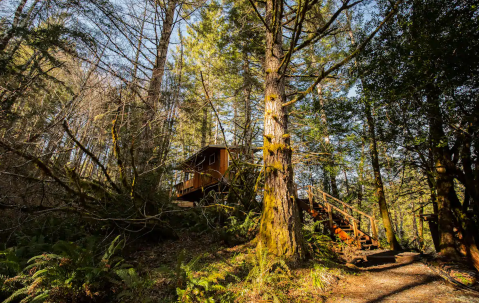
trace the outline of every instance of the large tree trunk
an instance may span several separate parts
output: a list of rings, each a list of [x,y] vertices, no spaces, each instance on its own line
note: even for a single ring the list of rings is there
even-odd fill
[[[437,200],[439,208],[438,211],[438,221],[440,245],[440,253],[444,256],[452,258],[458,258],[458,254],[455,246],[454,229],[454,223],[452,214],[451,203],[449,197],[449,193],[453,188],[453,178],[448,174],[441,158],[437,158],[436,163],[437,175],[436,180]]]
[[[453,176],[447,168],[450,157],[449,147],[444,142],[444,136],[442,116],[440,110],[438,97],[433,92],[434,88],[429,88],[428,100],[429,108],[430,133],[432,150],[436,172],[436,178],[435,182],[436,192],[436,197],[438,208],[439,250],[443,256],[455,259],[460,257],[456,249],[454,234],[454,220],[451,205],[450,197],[449,195],[454,186],[454,181]]]
[[[300,223],[299,210],[295,200],[295,193],[293,185],[293,172],[291,156],[292,152],[290,144],[290,137],[287,131],[288,119],[286,109],[281,105],[286,101],[285,90],[285,79],[278,71],[283,54],[283,45],[281,23],[281,1],[267,0],[266,9],[266,22],[271,30],[266,30],[266,53],[265,66],[266,70],[265,85],[264,145],[265,183],[263,213],[260,224],[259,239],[259,245],[267,248],[270,254],[283,257],[289,260],[296,260],[305,258],[305,252]]]
[[[449,195],[449,199],[451,203],[451,207],[455,215],[457,221],[456,225],[458,229],[462,235],[462,242],[466,255],[477,270],[479,270],[479,249],[477,245],[475,237],[475,233],[477,233],[477,227],[473,220],[465,213],[463,212],[461,203],[458,198],[454,188],[451,188]]]
[[[391,250],[400,250],[401,248],[397,240],[390,218],[385,196],[384,188],[381,175],[378,156],[377,145],[375,131],[375,122],[372,116],[371,108],[367,100],[365,106],[366,115],[369,128],[370,149],[372,165],[374,173],[375,179],[376,193],[378,200],[379,207],[381,216],[386,233],[386,236]]]

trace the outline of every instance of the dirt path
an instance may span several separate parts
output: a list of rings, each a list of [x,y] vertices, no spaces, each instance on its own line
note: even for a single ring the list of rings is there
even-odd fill
[[[465,302],[470,303],[479,302],[479,296],[469,292],[457,290],[445,283],[446,282],[423,263],[418,262],[410,264],[392,263],[384,265],[369,267],[364,269],[357,275],[350,276],[340,281],[326,301],[327,303],[338,302],[370,303],[385,302],[432,302],[436,303]]]

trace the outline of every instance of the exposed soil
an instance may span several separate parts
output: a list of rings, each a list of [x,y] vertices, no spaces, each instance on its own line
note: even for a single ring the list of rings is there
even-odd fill
[[[463,302],[479,302],[479,295],[461,290],[457,290],[438,275],[427,266],[420,262],[406,263],[391,263],[380,265],[372,264],[368,261],[367,267],[359,268],[359,275],[349,275],[340,281],[327,298],[326,303],[339,302],[370,303],[383,302],[432,302],[436,303]],[[381,263],[392,262],[388,257],[383,255],[378,259],[386,261]]]

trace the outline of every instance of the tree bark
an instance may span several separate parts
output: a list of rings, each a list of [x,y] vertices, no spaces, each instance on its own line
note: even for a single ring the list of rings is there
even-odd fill
[[[429,87],[428,90],[427,100],[429,105],[429,114],[431,143],[436,173],[436,181],[435,179],[438,209],[439,247],[440,252],[443,256],[454,259],[460,258],[456,248],[454,234],[454,222],[450,199],[449,195],[454,186],[454,181],[453,176],[448,168],[448,161],[450,158],[450,149],[444,141],[445,137],[443,129],[443,123],[438,98],[433,92],[433,88]]]
[[[169,144],[171,135],[169,125],[170,121],[170,112],[172,108],[161,96],[161,92],[170,38],[173,28],[175,11],[177,4],[177,0],[169,0],[164,10],[164,19],[163,17],[161,36],[156,47],[156,55],[151,77],[147,92],[146,103],[147,107],[142,116],[143,132],[138,150],[139,158],[138,163],[141,171],[149,172],[142,177],[156,185],[160,184],[164,170],[163,167],[164,161],[169,151]],[[148,215],[153,215],[157,214],[157,207],[153,199],[147,199],[145,210]],[[144,194],[151,197],[156,193],[157,186],[148,186],[148,190],[144,190]],[[155,11],[159,7],[159,3],[155,2]],[[152,169],[157,166],[159,169]]]
[[[331,144],[330,139],[327,118],[326,113],[324,109],[324,101],[322,91],[322,87],[320,83],[316,87],[320,103],[321,109],[321,120],[323,124],[324,128],[324,143],[326,148],[326,152],[329,152],[331,155],[331,162],[329,174],[330,178],[331,192],[332,196],[339,198],[339,194],[336,177],[336,171],[334,155],[334,149]]]
[[[244,49],[243,54],[243,83],[244,105],[244,112],[245,116],[244,123],[244,143],[245,147],[249,150],[252,144],[252,139],[251,110],[251,98],[252,86],[250,76],[249,60],[247,52]]]
[[[203,111],[201,130],[201,147],[202,147],[206,146],[207,142],[208,128],[208,109],[205,103],[203,106],[202,112]]]
[[[358,198],[358,203],[357,207],[361,210],[363,198],[363,194],[364,174],[365,152],[365,133],[366,131],[364,129],[364,135],[362,136],[361,145],[361,153],[359,166],[358,187],[358,194],[357,192]],[[359,229],[361,229],[361,222],[362,224],[361,218],[361,214],[358,213],[358,218],[359,222],[358,223]]]
[[[424,220],[422,216],[424,213],[424,206],[422,202],[420,203],[419,216],[419,221],[418,234],[419,240],[418,238],[419,244],[420,248],[419,246],[421,252],[423,251],[424,243]]]
[[[401,248],[397,240],[390,218],[386,200],[384,190],[380,169],[378,155],[376,138],[375,129],[375,122],[371,112],[371,107],[367,100],[365,103],[365,110],[368,124],[369,128],[370,150],[372,165],[374,173],[375,179],[376,193],[378,200],[379,208],[384,227],[386,232],[386,236],[391,250],[400,250]]]
[[[148,105],[156,112],[158,103],[160,98],[161,89],[165,68],[170,38],[173,29],[173,25],[175,10],[177,4],[177,0],[169,0],[165,12],[165,16],[162,30],[160,40],[157,47],[157,54],[155,60],[155,64],[153,69],[152,76],[148,90]]]
[[[463,212],[461,204],[453,187],[449,193],[449,198],[451,202],[451,206],[454,213],[457,221],[456,225],[462,236],[462,242],[466,255],[474,267],[479,271],[479,250],[474,236],[477,231],[477,227],[473,220],[468,217],[466,213]]]
[[[305,250],[301,230],[301,226],[298,206],[295,202],[295,193],[293,183],[293,172],[291,154],[290,138],[287,127],[288,123],[287,110],[281,105],[286,101],[285,90],[285,78],[278,72],[283,55],[283,42],[281,22],[282,16],[282,1],[266,0],[266,15],[265,22],[270,26],[266,30],[266,53],[265,66],[266,70],[265,85],[264,143],[263,152],[265,171],[265,183],[263,207],[263,212],[260,225],[259,238],[259,245],[267,248],[269,253],[293,261],[305,258]]]

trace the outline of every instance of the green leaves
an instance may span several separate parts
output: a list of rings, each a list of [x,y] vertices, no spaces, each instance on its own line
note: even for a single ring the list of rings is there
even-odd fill
[[[20,283],[24,286],[11,294],[8,300],[12,300],[24,295],[22,302],[40,302],[47,299],[53,302],[60,302],[62,297],[74,297],[88,299],[114,297],[114,292],[118,289],[124,290],[118,293],[119,298],[131,301],[142,301],[146,289],[151,285],[150,281],[139,276],[133,268],[126,268],[122,258],[117,255],[125,241],[120,236],[116,236],[101,255],[102,249],[97,240],[87,239],[83,247],[75,242],[59,241],[51,248],[57,253],[46,253],[35,256],[28,260],[28,264],[13,280]]]

